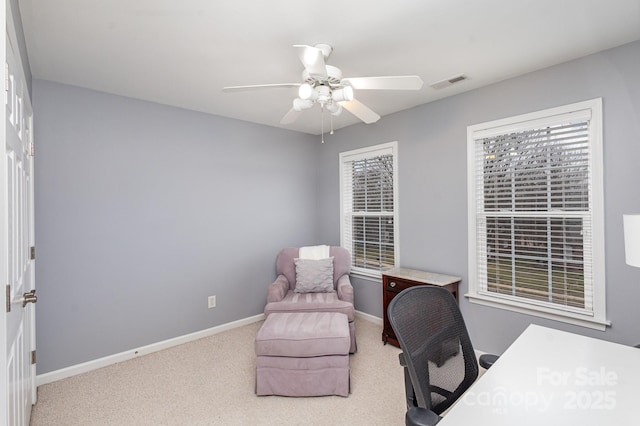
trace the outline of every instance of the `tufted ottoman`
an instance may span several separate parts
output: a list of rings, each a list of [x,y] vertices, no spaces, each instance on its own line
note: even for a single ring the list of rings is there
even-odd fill
[[[255,339],[256,361],[256,395],[311,396],[333,395],[348,396],[350,387],[349,351],[350,347],[350,335],[347,314],[332,312],[308,312],[304,313],[271,313],[266,319]]]

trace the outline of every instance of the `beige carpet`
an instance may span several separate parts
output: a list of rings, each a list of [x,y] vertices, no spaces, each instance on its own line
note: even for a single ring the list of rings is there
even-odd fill
[[[176,347],[39,387],[38,400],[32,414],[31,426],[114,425],[383,425],[388,426],[403,425],[405,411],[403,374],[398,362],[399,349],[381,342],[382,327],[365,320],[356,319],[358,352],[350,357],[352,393],[348,398],[333,396],[309,398],[294,398],[273,396],[257,397],[254,393],[255,369],[254,338],[262,322],[249,325]]]

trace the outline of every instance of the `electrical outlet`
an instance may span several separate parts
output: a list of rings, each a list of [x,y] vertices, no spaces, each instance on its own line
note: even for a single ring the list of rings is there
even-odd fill
[[[208,308],[212,308],[216,307],[216,296],[214,295],[208,297]]]

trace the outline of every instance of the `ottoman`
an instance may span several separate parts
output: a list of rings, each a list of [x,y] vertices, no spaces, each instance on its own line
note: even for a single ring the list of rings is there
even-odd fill
[[[332,312],[307,312],[303,313],[272,313],[266,319],[255,339],[256,361],[256,395],[309,396],[336,395],[348,397],[350,389],[350,375],[349,362],[350,336],[347,314]]]

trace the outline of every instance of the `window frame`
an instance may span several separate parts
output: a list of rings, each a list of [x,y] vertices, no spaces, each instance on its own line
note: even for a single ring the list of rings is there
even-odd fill
[[[347,221],[352,218],[352,213],[346,209],[345,202],[345,167],[346,163],[359,160],[377,157],[383,155],[391,155],[393,167],[393,210],[392,215],[394,223],[393,228],[394,236],[393,241],[394,263],[394,267],[399,266],[399,255],[398,186],[398,145],[397,141],[393,141],[376,145],[343,152],[339,153],[339,176],[340,212],[340,242],[341,246],[349,250],[353,261],[353,247],[347,240],[351,241],[354,238],[345,239],[345,233],[348,229],[352,229],[352,225],[348,226]],[[366,278],[381,279],[383,269],[378,270],[351,265],[351,274]]]
[[[468,266],[469,288],[466,296],[470,302],[573,324],[604,331],[611,324],[606,318],[606,297],[604,227],[602,101],[601,97],[590,100],[478,124],[467,127],[467,172],[468,218]],[[566,122],[576,117],[581,117],[589,115],[589,153],[590,215],[592,226],[591,245],[593,253],[590,265],[592,276],[590,285],[593,296],[591,312],[577,312],[570,310],[555,309],[547,304],[541,305],[529,300],[515,296],[506,297],[481,291],[479,275],[484,272],[479,270],[477,241],[484,236],[478,235],[477,222],[477,198],[481,196],[482,187],[478,183],[483,175],[477,175],[476,152],[479,139]]]

